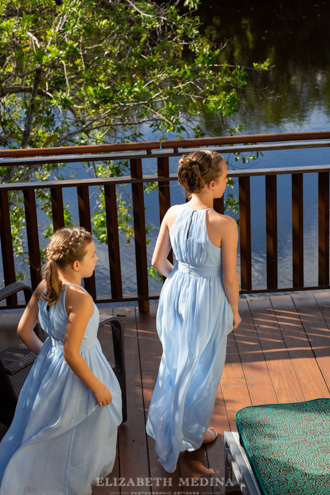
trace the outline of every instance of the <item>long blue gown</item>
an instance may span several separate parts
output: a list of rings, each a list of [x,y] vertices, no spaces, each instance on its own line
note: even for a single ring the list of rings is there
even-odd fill
[[[66,285],[57,303],[47,310],[47,303],[39,300],[39,320],[42,327],[49,336],[38,355],[21,391],[12,424],[0,444],[0,495],[91,495],[91,485],[112,471],[116,453],[117,429],[122,420],[120,386],[102,351],[97,335],[99,320],[99,313],[96,306],[87,326],[80,351],[90,369],[110,390],[113,399],[109,406],[99,406],[92,392],[75,374],[70,368],[63,357],[63,345],[67,320],[65,304]]]
[[[193,210],[185,204],[178,215],[170,231],[170,239],[175,258],[178,262],[163,286],[160,297],[156,321],[158,334],[163,347],[163,352],[158,375],[149,410],[147,424],[147,433],[156,440],[156,452],[159,457],[159,461],[168,472],[175,471],[180,452],[187,450],[196,450],[201,446],[212,415],[217,391],[225,361],[227,336],[233,328],[233,313],[225,294],[221,275],[221,249],[212,244],[208,236],[206,221],[206,210]]]

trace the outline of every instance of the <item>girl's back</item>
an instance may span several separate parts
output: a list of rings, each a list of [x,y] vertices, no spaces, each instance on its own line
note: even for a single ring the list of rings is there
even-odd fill
[[[170,237],[171,243],[175,257],[178,261],[193,266],[211,268],[219,268],[221,264],[221,249],[213,244],[210,239],[207,226],[210,209],[204,209],[196,210],[191,208],[187,205],[183,205],[180,209],[170,229]]]
[[[157,314],[157,331],[163,347],[163,352],[158,376],[148,414],[147,433],[156,440],[156,451],[159,457],[159,461],[169,473],[175,470],[180,452],[199,448],[203,441],[212,431],[207,429],[212,416],[217,389],[225,361],[226,342],[228,333],[232,330],[238,301],[238,281],[236,268],[237,226],[234,220],[213,210],[214,199],[222,197],[227,181],[227,167],[221,155],[208,151],[199,151],[182,157],[178,171],[179,181],[184,187],[191,199],[187,204],[174,206],[167,211],[161,226],[151,263],[167,278],[161,292]],[[171,247],[178,262],[175,266],[167,259]]]
[[[70,284],[65,286],[63,291],[60,292],[59,298],[55,305],[49,306],[47,301],[39,300],[39,320],[42,327],[48,335],[60,343],[64,343],[66,326],[68,321],[68,316],[66,308],[66,298],[68,291],[69,291],[76,287],[80,291],[84,291],[83,288],[74,284]],[[84,349],[87,345],[89,346],[96,343],[99,320],[99,312],[97,307],[94,303],[94,312],[87,325],[84,335],[81,348]]]

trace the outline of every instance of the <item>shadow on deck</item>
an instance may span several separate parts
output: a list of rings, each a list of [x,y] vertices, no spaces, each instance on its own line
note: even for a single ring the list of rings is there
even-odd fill
[[[182,453],[176,472],[170,475],[159,465],[154,449],[154,440],[145,434],[145,424],[162,350],[155,328],[156,305],[152,306],[149,314],[140,314],[135,308],[115,309],[114,314],[121,316],[124,324],[128,391],[128,421],[119,428],[118,456],[113,473],[93,488],[93,495],[174,494],[224,494],[224,468],[223,431],[236,429],[235,413],[245,406],[279,402],[288,403],[330,396],[330,293],[306,293],[268,297],[259,297],[239,300],[242,325],[229,336],[226,363],[217,395],[212,424],[220,434],[217,441],[192,453]]]
[[[192,453],[181,454],[176,472],[169,475],[157,461],[153,440],[145,434],[145,424],[162,350],[155,328],[156,305],[152,305],[150,313],[141,315],[135,307],[108,310],[122,318],[125,330],[125,344],[128,396],[128,421],[119,427],[118,452],[113,472],[92,490],[93,495],[182,494],[224,494],[224,460],[223,431],[236,429],[235,415],[238,410],[246,406],[281,402],[286,403],[330,397],[330,292],[316,293],[305,292],[289,295],[240,299],[241,326],[228,337],[226,363],[217,395],[212,424],[220,434],[215,442]],[[108,329],[103,327],[100,339],[106,353],[111,352],[109,346]],[[2,332],[2,348],[6,332]]]

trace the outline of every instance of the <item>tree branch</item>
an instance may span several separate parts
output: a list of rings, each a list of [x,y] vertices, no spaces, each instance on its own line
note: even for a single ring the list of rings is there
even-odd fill
[[[0,73],[0,77],[7,77],[5,78],[14,77],[25,77],[36,71],[38,69],[33,69],[25,73],[14,73],[10,72],[4,73]]]
[[[42,74],[42,69],[40,66],[36,71],[33,85],[31,95],[30,103],[27,112],[25,122],[25,126],[20,147],[24,149],[27,145],[31,132],[32,125],[35,108],[35,98],[38,92],[38,86],[40,82]],[[5,178],[5,182],[10,182],[14,176],[16,172],[16,166],[10,168]]]
[[[155,15],[148,14],[138,9],[134,3],[129,0],[126,0],[133,8],[143,16],[148,17],[155,17]],[[168,21],[169,20],[160,15],[158,18],[164,20],[164,21]]]
[[[25,148],[28,142],[29,137],[31,132],[32,123],[35,109],[35,98],[38,92],[38,86],[40,82],[43,70],[40,66],[36,71],[31,96],[30,103],[27,111],[25,128],[23,134],[21,145],[21,148]]]
[[[27,93],[32,93],[33,89],[34,88],[23,86],[9,86],[5,87],[0,87],[0,97],[4,97],[8,94]],[[53,99],[53,98],[52,94],[48,92],[41,89],[37,89],[37,94],[48,98],[49,99]]]

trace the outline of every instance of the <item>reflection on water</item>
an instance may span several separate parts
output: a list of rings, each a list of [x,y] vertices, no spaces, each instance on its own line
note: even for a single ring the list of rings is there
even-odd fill
[[[330,38],[328,26],[330,7],[329,2],[290,1],[264,2],[239,0],[234,2],[214,0],[202,3],[200,15],[205,24],[206,31],[218,41],[227,41],[226,47],[222,52],[219,62],[237,63],[251,68],[254,62],[261,62],[269,57],[272,68],[267,74],[248,70],[248,85],[242,92],[242,106],[240,111],[225,122],[211,115],[201,115],[200,120],[206,136],[227,135],[230,127],[243,125],[242,134],[326,130],[330,129]],[[251,179],[252,246],[253,276],[253,286],[260,288],[265,286],[266,277],[265,186],[263,178]],[[289,176],[279,176],[278,181],[278,254],[279,287],[291,285],[292,264],[291,201],[291,185]],[[305,284],[317,285],[317,179],[313,173],[305,178],[304,199]],[[255,162],[250,162],[248,167],[261,168],[329,164],[329,149],[321,148],[313,150],[288,150],[267,152]],[[124,293],[136,291],[134,242],[127,248],[122,237],[121,262]],[[146,207],[146,223],[155,227],[147,249],[149,264],[159,227],[159,218],[157,192],[145,195]],[[96,277],[99,294],[108,294],[110,289],[107,247],[103,245],[96,245],[100,259],[96,271]],[[180,187],[171,183],[171,203],[184,202],[184,196]],[[151,159],[144,163],[144,174],[156,174],[156,161]],[[75,192],[65,201],[74,208],[73,220],[78,223]],[[242,161],[235,162],[233,155],[226,155],[230,168],[243,167]],[[160,291],[161,283],[154,279],[149,279],[150,290]],[[157,139],[157,135],[151,133],[149,129],[145,128],[145,140]],[[170,163],[170,173],[176,172],[178,160],[174,157]],[[45,219],[40,217],[40,225],[44,224]]]
[[[261,62],[268,58],[272,67],[268,74],[248,70],[248,84],[243,93],[244,104],[239,113],[230,121],[230,125],[244,125],[243,133],[283,132],[307,130],[325,130],[329,124],[330,110],[330,40],[328,25],[330,10],[330,2],[288,1],[263,2],[253,1],[218,2],[202,2],[201,17],[204,23],[206,31],[218,41],[227,41],[226,48],[222,51],[220,63],[227,62],[252,67],[254,62]],[[208,115],[204,121],[205,128],[214,135],[221,133],[227,128],[228,122],[224,126]]]
[[[248,70],[248,84],[242,92],[242,106],[239,112],[225,123],[209,115],[203,115],[202,120],[206,135],[226,135],[230,127],[242,125],[241,134],[328,130],[330,126],[330,36],[328,25],[330,2],[291,1],[264,2],[252,1],[219,2],[215,0],[203,3],[201,15],[206,31],[218,41],[228,41],[221,55],[221,63],[227,62],[252,67],[253,62],[261,62],[269,57],[272,68],[268,73]],[[288,176],[280,176],[278,180],[278,270],[279,287],[285,287],[291,283],[292,269],[291,194],[291,183]],[[266,279],[266,242],[264,201],[265,193],[264,179],[251,179],[251,195],[253,284],[255,288],[264,287]],[[317,285],[317,237],[317,177],[313,174],[308,174],[304,181],[304,245],[305,285]],[[329,152],[327,148],[316,150],[297,150],[266,153],[255,162],[250,162],[249,167],[260,168],[329,164]],[[231,159],[231,167],[241,166]]]

